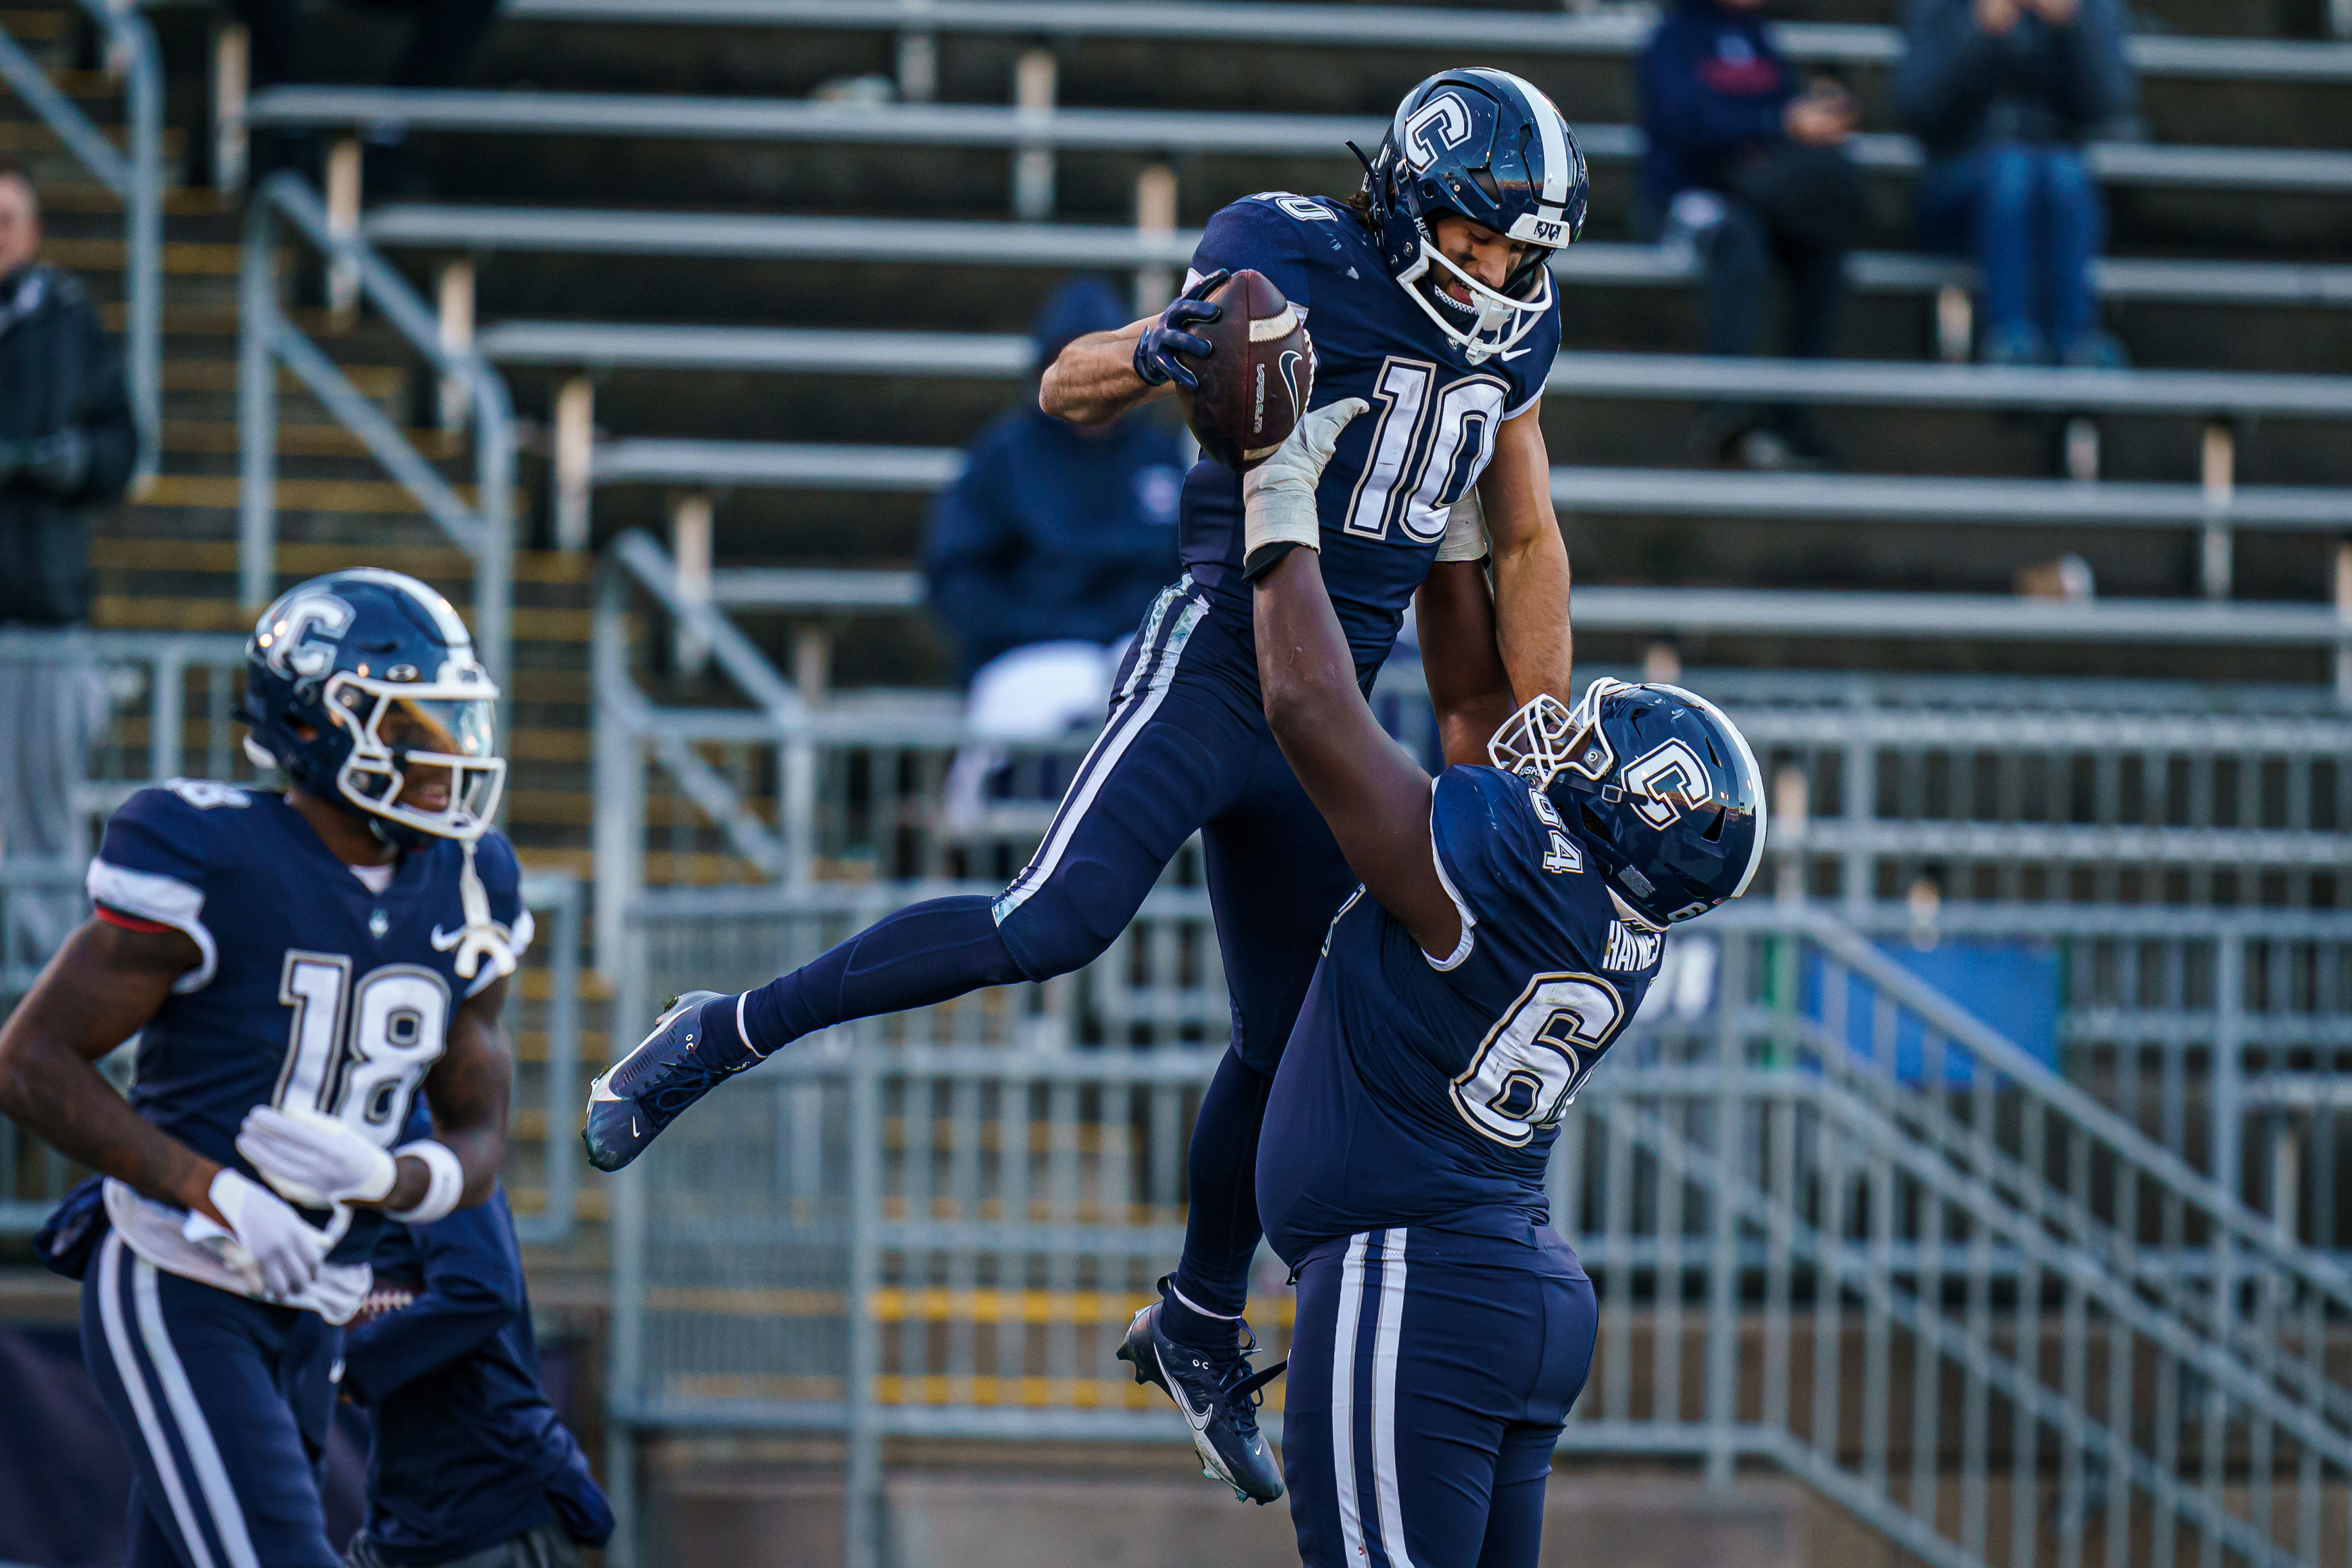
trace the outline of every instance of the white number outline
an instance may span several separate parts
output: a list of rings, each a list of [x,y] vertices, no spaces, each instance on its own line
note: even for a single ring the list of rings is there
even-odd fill
[[[398,1139],[425,1074],[445,1052],[453,998],[446,981],[430,967],[394,963],[371,971],[352,983],[352,963],[349,956],[289,949],[281,970],[280,1004],[294,1009],[286,1056],[270,1103],[282,1107],[290,1103],[333,1115],[388,1148]],[[423,982],[425,990],[385,1000],[380,1019],[372,1019],[373,1004],[394,982]],[[417,1043],[404,1047],[392,1039],[396,1019],[414,1019]],[[383,1116],[369,1116],[369,1104],[389,1088],[394,1093]]]
[[[1448,1091],[1458,1113],[1478,1134],[1510,1147],[1526,1147],[1538,1130],[1557,1124],[1595,1064],[1628,1019],[1622,995],[1606,977],[1583,972],[1552,972],[1533,976],[1517,999],[1497,1019],[1464,1071],[1454,1079]],[[1531,1113],[1524,1117],[1506,1115],[1496,1106],[1517,1087],[1526,1087],[1531,1100]],[[1563,1016],[1574,1019],[1564,1040],[1552,1038],[1555,1021]],[[1491,1085],[1481,1082],[1492,1068],[1496,1076]],[[1588,1014],[1606,1013],[1596,1028]]]
[[[1385,358],[1374,382],[1373,398],[1380,410],[1345,516],[1344,532],[1353,537],[1385,540],[1398,525],[1411,542],[1426,545],[1442,538],[1448,510],[1488,466],[1507,407],[1510,382],[1501,376],[1482,372],[1460,378],[1432,392],[1439,368],[1432,362],[1391,355]],[[1477,431],[1475,458],[1464,465],[1465,445],[1474,423]],[[1467,473],[1462,488],[1449,495],[1451,477],[1457,469]],[[1413,527],[1412,519],[1418,508],[1431,519],[1427,529]],[[1443,467],[1434,461],[1440,449],[1447,455]],[[1400,410],[1410,410],[1406,420],[1396,418]]]

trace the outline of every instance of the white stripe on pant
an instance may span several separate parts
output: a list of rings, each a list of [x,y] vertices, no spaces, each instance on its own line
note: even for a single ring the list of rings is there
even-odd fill
[[[1332,1378],[1332,1452],[1343,1542],[1350,1562],[1368,1561],[1355,1460],[1356,1386],[1362,1305],[1370,1243],[1379,1239],[1381,1275],[1375,1309],[1369,1428],[1376,1518],[1374,1539],[1382,1546],[1389,1568],[1412,1568],[1402,1520],[1395,1442],[1396,1377],[1406,1290],[1405,1228],[1354,1235],[1343,1263],[1335,1328]]]
[[[100,1260],[100,1312],[112,1357],[195,1568],[215,1568],[169,1442],[168,1432],[148,1393],[137,1347],[143,1347],[197,1479],[200,1495],[232,1568],[260,1568],[243,1511],[203,1411],[163,1320],[154,1264],[128,1253],[119,1235],[109,1235]],[[124,1258],[128,1258],[139,1333],[136,1348],[121,1310],[121,1278]]]
[[[1030,862],[991,909],[1000,925],[1051,877],[1108,778],[1163,702],[1186,643],[1206,610],[1206,598],[1187,578],[1163,591],[1145,629],[1134,667],[1121,698],[1125,706],[1114,715],[1082,762],[1044,843]],[[1164,642],[1153,646],[1161,624],[1172,610],[1176,615]]]

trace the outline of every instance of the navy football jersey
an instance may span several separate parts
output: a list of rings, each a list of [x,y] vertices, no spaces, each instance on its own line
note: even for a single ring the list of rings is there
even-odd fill
[[[1461,945],[1441,958],[1423,953],[1404,926],[1360,889],[1339,913],[1276,1076],[1259,1146],[1257,1199],[1269,1243],[1293,1261],[1318,1242],[1386,1227],[1428,1225],[1519,1239],[1548,1218],[1544,1171],[1563,1113],[1598,1061],[1637,1010],[1662,959],[1663,937],[1626,924],[1577,834],[1546,797],[1498,768],[1454,767],[1436,780],[1430,821],[1436,866],[1464,920]]]
[[[1375,669],[1387,654],[1407,605],[1433,562],[1451,507],[1473,486],[1492,457],[1500,423],[1525,412],[1539,397],[1560,344],[1558,302],[1516,349],[1474,365],[1391,278],[1366,225],[1336,201],[1275,192],[1236,201],[1213,216],[1194,254],[1189,283],[1219,268],[1255,269],[1269,278],[1305,319],[1315,350],[1314,407],[1358,396],[1371,405],[1343,430],[1318,491],[1323,578],[1360,671]],[[1186,478],[1180,523],[1181,556],[1192,575],[1247,634],[1252,611],[1241,571],[1244,552],[1240,476],[1204,457]]]
[[[299,1105],[343,1118],[388,1149],[399,1144],[425,1073],[443,1052],[454,1008],[497,977],[496,963],[484,956],[470,977],[458,975],[466,847],[440,839],[403,855],[381,895],[339,860],[282,795],[194,779],[138,791],[112,817],[87,878],[92,902],[119,914],[184,931],[202,953],[140,1035],[131,1104],[143,1117],[205,1157],[259,1178],[234,1146],[243,1118],[258,1104]],[[129,1244],[160,1268],[237,1291],[250,1289],[205,1248],[182,1235],[183,1215],[110,1181],[107,1207]],[[473,861],[499,939],[519,957],[531,938],[531,917],[520,902],[520,869],[510,844],[495,831],[477,841]],[[366,1260],[384,1222],[378,1210],[357,1210],[307,1303],[339,1322],[366,1289]]]

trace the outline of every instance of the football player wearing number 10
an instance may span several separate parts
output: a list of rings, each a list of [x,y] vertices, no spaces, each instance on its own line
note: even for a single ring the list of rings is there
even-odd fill
[[[0,1031],[0,1112],[104,1177],[76,1191],[43,1235],[49,1267],[81,1279],[84,1360],[133,1463],[131,1568],[336,1568],[319,1492],[341,1330],[370,1289],[369,1256],[387,1218],[424,1225],[488,1197],[503,1154],[509,1061],[499,1019],[509,980],[531,935],[512,848],[488,827],[504,778],[490,728],[497,692],[447,601],[420,582],[391,572],[352,570],[301,583],[266,611],[247,649],[247,748],[288,780],[285,794],[184,779],[135,794],[113,815],[87,879],[97,915],[69,937]],[[127,1104],[91,1064],[137,1033],[137,1082]],[[433,1116],[431,1137],[401,1137],[420,1091]]]
[[[1413,603],[1440,730],[1482,742],[1527,699],[1570,690],[1569,563],[1552,509],[1538,405],[1561,333],[1549,259],[1576,236],[1587,204],[1587,169],[1566,120],[1544,93],[1507,72],[1472,68],[1440,72],[1405,95],[1357,193],[1346,201],[1265,192],[1214,214],[1195,253],[1184,296],[1160,316],[1076,340],[1046,371],[1040,399],[1048,413],[1094,425],[1192,383],[1208,342],[1187,329],[1219,312],[1203,296],[1232,270],[1257,269],[1307,321],[1317,355],[1316,399],[1361,398],[1379,410],[1345,431],[1314,496],[1325,572],[1359,681],[1369,686]],[[1099,738],[1084,760],[1035,857],[1000,896],[932,900],[899,912],[791,975],[740,997],[697,993],[595,1085],[584,1133],[593,1164],[618,1169],[705,1092],[794,1039],[855,1018],[932,1004],[982,987],[1059,976],[1089,963],[1119,935],[1178,850],[1199,831],[1234,1011],[1230,1049],[1202,1103],[1190,1155],[1191,1211],[1182,1261],[1129,1354],[1181,1406],[1207,1472],[1261,1503],[1282,1495],[1281,1478],[1257,1426],[1243,1310],[1260,1229],[1252,1178],[1266,1097],[1332,914],[1357,880],[1266,730],[1243,540],[1244,476],[1206,460],[1186,478],[1179,518],[1183,574],[1146,613]]]

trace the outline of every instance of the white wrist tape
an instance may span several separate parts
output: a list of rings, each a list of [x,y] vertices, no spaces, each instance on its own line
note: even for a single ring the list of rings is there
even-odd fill
[[[1483,560],[1489,553],[1489,542],[1478,494],[1474,485],[1450,509],[1444,532],[1435,556],[1437,562]]]
[[[446,1217],[457,1207],[465,1188],[465,1172],[455,1152],[436,1140],[425,1139],[401,1145],[393,1151],[394,1160],[403,1155],[415,1156],[426,1166],[431,1179],[425,1194],[414,1207],[404,1210],[386,1209],[387,1217],[404,1223],[428,1224]]]
[[[1344,425],[1370,406],[1365,400],[1352,398],[1309,411],[1275,455],[1243,476],[1245,541],[1244,577],[1252,581],[1285,552],[1272,547],[1300,546],[1319,550],[1320,528],[1316,499],[1317,487]]]

